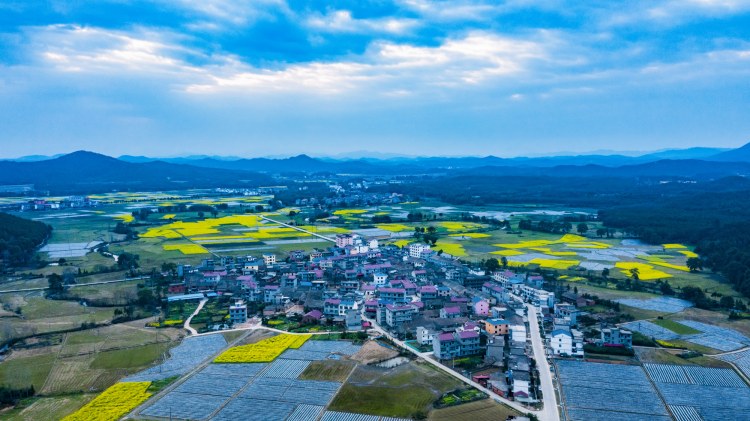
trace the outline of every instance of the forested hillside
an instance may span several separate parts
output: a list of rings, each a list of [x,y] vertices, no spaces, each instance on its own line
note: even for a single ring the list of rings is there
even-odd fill
[[[608,226],[617,228],[641,237],[645,241],[655,244],[673,242],[682,242],[696,245],[704,266],[708,269],[722,273],[740,293],[750,297],[750,205],[750,191],[728,193],[705,193],[693,196],[683,196],[612,207],[600,211],[600,219]]]
[[[34,251],[51,233],[52,227],[43,223],[13,216],[5,213],[0,213],[0,258],[5,264],[11,266],[21,265],[27,263],[33,255]]]

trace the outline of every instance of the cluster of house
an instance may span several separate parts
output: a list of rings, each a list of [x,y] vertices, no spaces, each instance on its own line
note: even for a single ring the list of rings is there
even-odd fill
[[[368,327],[368,318],[401,339],[414,339],[422,348],[431,348],[435,357],[447,363],[466,357],[478,357],[485,365],[498,367],[494,373],[476,379],[498,394],[525,402],[534,402],[534,359],[528,337],[527,304],[531,304],[535,310],[554,325],[548,338],[549,353],[559,356],[583,356],[583,336],[577,328],[578,307],[593,304],[589,302],[558,302],[554,293],[542,289],[544,277],[531,273],[520,274],[506,269],[490,273],[477,269],[472,269],[454,259],[434,253],[427,244],[413,243],[405,248],[378,245],[378,239],[353,233],[336,235],[335,244],[324,250],[292,251],[283,256],[271,253],[260,256],[230,257],[204,261],[196,268],[184,265],[178,267],[179,282],[170,286],[171,300],[208,295],[230,294],[235,300],[230,308],[230,319],[233,324],[244,323],[249,315],[262,310],[263,317],[298,316],[304,324],[335,324],[353,332]],[[600,345],[633,346],[630,332],[613,328],[602,329]]]
[[[350,183],[343,185],[336,183],[332,183],[328,185],[329,189],[338,194],[332,197],[318,197],[314,196],[298,198],[294,200],[294,205],[299,206],[312,206],[319,205],[329,207],[350,206],[365,205],[365,206],[398,204],[404,201],[404,197],[400,194],[396,193],[374,193],[361,191],[370,187],[373,183],[364,182],[358,183]]]
[[[0,209],[18,211],[42,211],[63,209],[82,208],[99,206],[99,202],[86,196],[69,196],[66,197],[50,199],[25,199],[19,198],[18,200],[6,202],[0,205]]]

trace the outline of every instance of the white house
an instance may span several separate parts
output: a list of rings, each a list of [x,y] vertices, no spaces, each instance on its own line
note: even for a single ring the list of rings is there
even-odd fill
[[[433,340],[435,332],[431,331],[423,326],[416,327],[416,338],[417,342],[421,345],[432,345]]]
[[[429,245],[421,243],[413,243],[409,245],[409,256],[413,258],[421,258],[423,253],[430,251],[430,249]]]
[[[274,254],[268,253],[264,253],[262,256],[266,265],[272,265],[276,264],[276,255]]]
[[[583,346],[583,336],[581,332],[574,329],[569,330],[561,329],[556,329],[551,332],[550,347],[555,355],[576,356],[582,357],[584,355]]]

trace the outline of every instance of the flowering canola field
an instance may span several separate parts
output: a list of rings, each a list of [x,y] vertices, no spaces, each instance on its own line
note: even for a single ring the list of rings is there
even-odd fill
[[[90,402],[74,413],[64,418],[63,421],[114,421],[119,419],[147,400],[151,395],[147,390],[152,382],[120,382],[110,387]]]
[[[215,363],[251,363],[270,362],[274,360],[287,349],[296,349],[302,346],[312,335],[298,335],[283,334],[251,344],[233,347],[225,351],[214,360]]]
[[[171,244],[169,245],[163,245],[164,250],[169,251],[179,251],[183,254],[187,255],[198,254],[204,254],[209,252],[204,248],[199,245],[195,244]]]

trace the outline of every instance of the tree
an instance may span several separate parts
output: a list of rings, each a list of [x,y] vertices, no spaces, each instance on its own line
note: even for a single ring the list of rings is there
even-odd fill
[[[671,296],[675,294],[674,290],[672,288],[669,283],[665,281],[660,286],[660,290],[663,295]]]
[[[633,280],[638,281],[639,279],[639,275],[640,273],[639,268],[635,267],[634,267],[629,270],[630,276]]]
[[[500,268],[500,264],[498,260],[495,258],[490,258],[485,261],[485,267],[488,272],[492,272],[496,271]]]
[[[508,260],[506,256],[502,256],[500,260],[501,263],[503,268],[506,269],[507,269],[508,265]]]
[[[584,223],[579,223],[577,226],[577,232],[580,234],[585,234],[589,229],[588,225]]]
[[[727,296],[725,296],[720,299],[719,303],[721,307],[728,309],[733,309],[735,306],[735,301],[733,297]]]
[[[53,273],[47,276],[48,284],[51,291],[55,292],[59,292],[63,291],[64,287],[63,278],[61,275]]]
[[[139,267],[139,255],[126,252],[119,255],[117,260],[117,264],[120,270],[129,270],[134,269]]]
[[[701,259],[697,257],[692,257],[687,259],[686,264],[690,272],[696,272],[703,269],[703,264]]]
[[[602,271],[602,278],[603,276],[606,280],[610,274],[610,269],[605,267]]]
[[[601,238],[607,234],[607,230],[603,228],[598,228],[596,231],[596,235]]]

